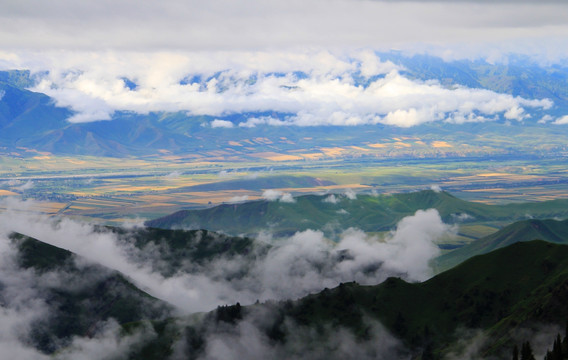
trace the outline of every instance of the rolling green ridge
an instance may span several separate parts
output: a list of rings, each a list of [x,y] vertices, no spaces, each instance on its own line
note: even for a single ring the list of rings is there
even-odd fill
[[[345,196],[336,194],[337,204],[324,201],[329,195],[307,195],[297,197],[295,203],[287,203],[261,200],[235,204],[225,204],[202,210],[183,210],[170,215],[146,222],[148,226],[162,228],[203,228],[215,231],[221,231],[231,234],[252,234],[267,229],[277,235],[284,236],[308,229],[325,230],[328,236],[333,234],[326,226],[341,230],[353,227],[369,232],[390,230],[405,216],[413,215],[417,210],[433,208],[437,209],[445,222],[454,222],[455,215],[466,214],[473,218],[468,221],[515,221],[530,216],[539,218],[568,217],[568,200],[555,200],[537,203],[515,203],[503,205],[489,205],[461,200],[446,192],[437,192],[430,190],[416,192],[375,196],[358,194],[357,199],[352,200]]]
[[[522,242],[484,255],[475,257],[452,269],[422,283],[412,284],[392,278],[377,286],[362,286],[351,284],[301,300],[291,313],[298,319],[307,323],[327,319],[361,331],[360,324],[365,313],[374,316],[413,349],[424,348],[429,344],[439,354],[451,349],[450,345],[457,340],[456,330],[460,327],[485,330],[489,338],[484,353],[496,355],[502,350],[510,349],[510,333],[515,329],[531,326],[536,323],[551,323],[563,325],[568,317],[568,308],[562,304],[568,299],[568,246],[550,244],[542,241]],[[352,309],[338,319],[334,316],[334,309]],[[337,304],[326,305],[330,298]],[[349,301],[358,305],[349,307]]]
[[[481,238],[441,256],[436,259],[436,266],[441,270],[448,269],[456,265],[473,256],[487,253],[499,248],[507,246],[517,242],[529,241],[539,239],[554,243],[563,244],[568,244],[568,220],[561,221],[549,219],[541,220],[533,219],[516,222],[507,226],[493,234]]]
[[[67,345],[73,336],[89,336],[104,321],[112,318],[122,324],[145,319],[159,319],[169,315],[174,308],[140,290],[121,274],[97,264],[88,264],[76,265],[76,255],[66,250],[58,248],[21,234],[13,233],[10,237],[17,247],[18,251],[17,261],[22,268],[35,271],[38,276],[54,271],[60,279],[62,283],[50,283],[41,291],[41,295],[45,300],[49,309],[47,316],[36,320],[31,334],[30,343],[39,350],[46,353],[51,353]],[[0,287],[0,299],[2,294],[2,287]]]
[[[540,324],[565,325],[568,313],[568,246],[541,241],[515,242],[515,232],[509,239],[516,243],[473,258],[422,283],[408,283],[398,278],[390,278],[378,285],[369,286],[347,283],[300,299],[243,306],[223,306],[212,312],[193,317],[163,319],[170,307],[139,290],[121,275],[97,265],[75,266],[74,254],[19,234],[10,236],[19,248],[19,266],[41,273],[57,271],[90,280],[76,288],[50,288],[48,294],[53,313],[32,335],[34,346],[49,354],[73,335],[87,336],[95,324],[112,317],[124,326],[123,336],[135,332],[143,326],[152,326],[156,336],[132,347],[129,359],[160,359],[173,352],[174,343],[184,342],[186,357],[195,358],[203,355],[211,336],[233,336],[243,320],[253,325],[265,339],[269,349],[277,349],[279,356],[290,357],[312,346],[324,346],[328,359],[341,358],[340,349],[327,341],[342,331],[349,331],[362,348],[374,340],[373,322],[379,322],[402,342],[396,349],[398,356],[393,358],[438,359],[450,352],[459,351],[460,329],[483,331],[486,341],[481,349],[481,355],[501,358],[513,348],[513,332]],[[250,250],[250,239],[229,237],[202,230],[189,231],[154,229],[126,229],[102,227],[98,231],[114,231],[122,241],[129,241],[142,249],[150,243],[163,243],[172,264],[184,257],[200,261],[225,254],[247,254]],[[298,344],[297,331],[310,335],[305,344]],[[550,221],[537,222],[525,221],[530,226],[537,226],[542,230]],[[140,321],[144,319],[156,319],[150,323]]]
[[[441,359],[450,352],[459,353],[463,330],[483,331],[485,341],[478,355],[483,357],[508,358],[514,345],[513,336],[519,329],[529,329],[544,324],[564,326],[568,316],[568,247],[537,240],[512,245],[468,260],[462,264],[423,283],[408,283],[397,278],[391,278],[377,286],[362,286],[355,283],[344,283],[333,289],[328,289],[295,301],[271,302],[243,307],[239,304],[219,308],[179,331],[185,339],[190,359],[203,355],[209,335],[232,336],[237,325],[244,320],[251,322],[268,340],[273,349],[287,349],[287,356],[294,357],[295,351],[305,348],[305,344],[296,344],[287,348],[287,341],[298,341],[294,336],[297,331],[313,334],[324,343],[331,334],[346,329],[353,334],[362,347],[366,341],[374,341],[370,323],[377,319],[393,334],[400,339],[408,351],[400,353],[400,358],[408,358],[409,351],[414,359]],[[164,351],[174,340],[164,335],[156,340]],[[337,347],[327,344],[325,358],[341,358],[334,351]],[[260,318],[254,314],[266,314]],[[305,341],[314,341],[313,337]]]

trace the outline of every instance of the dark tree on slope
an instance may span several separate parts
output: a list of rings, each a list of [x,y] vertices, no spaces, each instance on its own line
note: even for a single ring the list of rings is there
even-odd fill
[[[528,341],[524,343],[523,343],[521,351],[521,359],[519,360],[536,360],[533,353],[532,348],[529,342]]]

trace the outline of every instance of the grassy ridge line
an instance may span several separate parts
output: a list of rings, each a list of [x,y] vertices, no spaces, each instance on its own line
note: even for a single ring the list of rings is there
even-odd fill
[[[435,266],[440,271],[448,269],[460,263],[473,256],[487,253],[492,251],[512,244],[516,242],[523,242],[538,239],[559,244],[568,244],[568,220],[561,221],[549,219],[539,220],[538,218],[516,222],[507,226],[493,234],[486,236],[441,256],[436,259]]]
[[[462,264],[423,283],[408,283],[396,278],[391,278],[377,286],[362,286],[351,283],[301,299],[286,314],[300,323],[315,326],[324,322],[348,327],[364,337],[365,331],[364,317],[370,316],[380,320],[388,329],[415,351],[422,351],[429,343],[438,355],[449,351],[458,339],[456,332],[460,327],[486,331],[489,341],[484,350],[485,355],[498,355],[503,349],[508,353],[512,347],[510,335],[512,331],[538,323],[564,326],[568,313],[568,308],[564,305],[568,299],[568,246],[548,243],[541,241],[531,241],[512,245],[468,260]]]
[[[17,261],[23,269],[33,269],[39,274],[54,272],[67,279],[68,284],[55,283],[46,286],[41,293],[49,306],[48,317],[35,321],[30,344],[45,353],[51,353],[67,345],[73,336],[91,336],[93,331],[103,322],[111,318],[122,324],[145,319],[159,319],[169,315],[173,309],[170,305],[154,297],[139,289],[124,276],[118,272],[97,264],[85,264],[77,266],[74,260],[77,255],[65,250],[21,234],[14,233],[9,236],[18,249]]]
[[[182,336],[189,336],[188,344],[203,347],[206,339],[202,329],[219,326],[220,331],[226,331],[226,325],[218,324],[227,321],[231,324],[237,323],[257,307],[269,307],[278,313],[273,318],[262,320],[273,322],[260,329],[268,329],[267,336],[276,343],[285,343],[288,335],[285,320],[291,319],[300,326],[317,330],[330,324],[332,330],[340,327],[350,329],[361,342],[368,338],[368,319],[377,319],[418,356],[428,350],[439,356],[452,350],[458,338],[456,332],[460,327],[483,330],[490,340],[483,349],[484,354],[500,355],[502,351],[509,352],[512,346],[510,332],[537,323],[564,325],[568,310],[565,305],[568,300],[568,246],[536,241],[530,241],[511,245],[484,255],[476,256],[455,267],[423,283],[407,283],[397,278],[391,278],[377,286],[361,286],[355,283],[347,283],[295,301],[285,301],[275,307],[273,302],[242,307],[242,311],[232,307],[223,309],[221,316],[215,312],[203,318],[206,323],[177,328],[175,319],[152,323],[159,336],[155,340],[143,345],[133,358],[159,359],[172,350],[170,346]],[[37,271],[48,271],[61,266],[69,266],[71,253],[20,235],[15,237],[21,250],[22,264],[37,267]],[[162,239],[180,250],[184,247],[183,234],[194,234],[191,244],[210,240],[221,246],[225,241],[215,242],[214,234],[197,231],[189,232],[155,229],[143,230],[132,234],[130,230],[114,229],[143,244],[150,239]],[[81,309],[70,316],[57,316],[52,329],[66,329],[73,324],[92,324],[90,316],[100,315]],[[106,301],[110,299],[103,293],[84,293],[62,294],[70,309],[76,309],[84,304],[81,295]],[[114,309],[122,316],[136,314],[137,301],[126,301]],[[222,246],[213,251],[233,251]],[[107,281],[97,291],[114,284]]]
[[[235,305],[221,308],[203,316],[196,322],[185,325],[175,333],[183,335],[191,358],[198,358],[207,347],[207,340],[212,334],[232,336],[242,320],[251,323],[268,338],[271,344],[285,349],[288,340],[292,341],[290,357],[296,356],[293,352],[304,347],[294,342],[298,340],[291,331],[306,331],[321,335],[321,340],[326,341],[325,331],[332,331],[328,335],[347,329],[354,334],[363,347],[364,341],[372,341],[370,320],[378,320],[410,350],[413,359],[438,359],[459,349],[460,329],[483,331],[486,341],[481,350],[481,357],[508,358],[514,344],[511,335],[520,329],[525,329],[537,324],[544,324],[564,326],[568,313],[568,247],[540,241],[529,241],[515,244],[468,260],[456,267],[422,283],[408,283],[398,278],[391,278],[376,286],[362,286],[355,283],[344,283],[337,287],[293,301],[271,302],[246,306]],[[168,352],[175,340],[170,333],[162,332],[156,340],[147,344],[133,358],[158,359],[160,353]],[[254,314],[272,314],[255,320]],[[328,353],[329,359],[337,358],[336,354]],[[326,344],[309,344],[317,347]],[[290,328],[291,321],[296,325]]]
[[[474,221],[492,221],[499,220],[513,221],[523,219],[528,216],[546,218],[568,216],[568,200],[557,200],[535,203],[520,203],[501,205],[489,205],[461,200],[448,193],[427,190],[417,192],[378,196],[360,195],[354,201],[343,195],[335,195],[337,203],[323,201],[330,195],[307,195],[297,197],[295,203],[287,203],[263,200],[234,204],[225,204],[206,209],[196,210],[183,210],[170,215],[146,222],[147,226],[162,228],[204,228],[215,231],[223,231],[230,234],[253,234],[268,228],[277,235],[288,235],[308,229],[323,229],[329,224],[334,224],[336,228],[343,229],[350,227],[356,227],[368,232],[390,230],[405,216],[413,215],[419,209],[437,208],[445,222],[455,221],[452,215],[466,214],[472,217]]]

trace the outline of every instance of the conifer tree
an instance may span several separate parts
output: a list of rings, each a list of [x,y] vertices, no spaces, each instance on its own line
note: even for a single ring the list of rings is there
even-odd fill
[[[552,351],[554,358],[554,360],[561,360],[563,359],[562,346],[562,342],[560,336],[560,334],[558,334],[553,346],[553,351]]]
[[[521,351],[521,356],[520,360],[536,360],[534,356],[530,342],[526,341],[528,342],[523,343]]]

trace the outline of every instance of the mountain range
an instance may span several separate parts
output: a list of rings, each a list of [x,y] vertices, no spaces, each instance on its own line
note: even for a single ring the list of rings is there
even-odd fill
[[[145,222],[147,226],[161,228],[205,228],[230,234],[253,234],[267,229],[279,236],[284,236],[308,229],[321,230],[332,236],[334,231],[341,231],[350,227],[358,228],[367,232],[389,231],[405,216],[413,215],[416,211],[432,208],[437,209],[443,221],[450,223],[456,222],[460,216],[467,222],[482,221],[506,221],[510,222],[531,216],[541,218],[568,217],[568,200],[554,200],[542,202],[513,203],[502,205],[490,205],[462,200],[446,192],[430,190],[389,195],[376,195],[360,194],[355,197],[343,194],[305,195],[296,197],[294,202],[289,202],[262,200],[233,204],[225,204],[198,210],[183,210],[167,216]]]
[[[306,137],[312,138],[311,146],[346,146],[370,143],[379,137],[420,136],[427,134],[434,140],[441,138],[472,142],[471,133],[486,134],[484,146],[490,145],[487,136],[493,134],[495,147],[500,138],[494,134],[516,134],[521,138],[531,135],[564,133],[564,128],[536,122],[544,116],[542,110],[528,110],[528,116],[520,123],[512,123],[503,119],[488,122],[442,123],[434,123],[405,128],[379,124],[355,126],[266,126],[244,127],[237,125],[251,118],[262,118],[268,116],[277,119],[284,119],[292,114],[272,111],[258,112],[226,113],[221,116],[194,115],[183,112],[160,112],[138,113],[127,111],[115,111],[111,119],[86,123],[71,123],[67,121],[74,113],[67,108],[58,106],[55,100],[32,89],[45,74],[19,70],[0,72],[0,146],[5,152],[25,155],[22,148],[56,154],[113,156],[117,157],[155,155],[162,151],[178,154],[192,153],[206,155],[211,151],[222,149],[240,158],[255,159],[250,155],[264,151],[283,151],[303,149]],[[568,110],[568,69],[561,66],[548,67],[535,64],[526,59],[514,58],[506,65],[475,61],[459,61],[447,62],[432,56],[405,56],[393,52],[380,55],[383,60],[391,61],[402,68],[401,74],[409,78],[424,81],[434,80],[449,88],[456,86],[485,89],[530,99],[551,99],[555,105],[545,113],[553,118],[563,116]],[[508,145],[507,153],[535,153],[535,147],[523,147],[517,142]],[[270,142],[233,146],[228,143],[265,137]],[[213,120],[221,120],[233,125],[228,128],[210,126]],[[364,88],[369,80],[353,74],[356,85]],[[196,77],[193,81],[197,84],[205,84],[212,79]],[[558,148],[547,151],[562,151]]]
[[[519,337],[530,329],[538,333],[538,323],[562,327],[568,318],[565,303],[568,299],[568,246],[539,241],[516,243],[473,258],[422,283],[409,283],[397,278],[390,278],[378,285],[362,286],[352,282],[295,300],[271,301],[245,306],[239,304],[219,307],[211,312],[189,317],[163,317],[172,314],[172,307],[146,294],[121,275],[102,268],[97,264],[83,265],[72,253],[19,234],[12,234],[12,240],[18,249],[18,260],[22,270],[33,269],[39,276],[56,270],[85,279],[96,278],[101,280],[85,282],[76,289],[63,286],[47,287],[48,292],[38,294],[48,301],[52,312],[30,335],[29,344],[44,353],[64,354],[76,336],[88,336],[111,316],[121,324],[124,332],[113,335],[119,338],[129,336],[150,326],[151,334],[140,343],[132,343],[127,353],[118,358],[155,359],[184,354],[190,358],[211,357],[225,341],[232,342],[232,351],[242,352],[241,356],[271,356],[275,358],[303,357],[350,358],[356,357],[434,359],[446,356],[465,356],[469,343],[478,342],[478,356],[507,358],[516,344],[531,339]],[[195,253],[192,244],[202,236],[195,232],[188,233],[149,229],[135,234],[137,243],[172,238],[177,247]],[[238,239],[225,239],[227,245],[208,252],[198,251],[200,257],[218,256],[241,246]],[[341,337],[343,346],[351,341],[352,349],[343,348],[333,341]],[[239,347],[252,341],[258,344],[253,348]],[[130,231],[111,229],[124,236]],[[5,286],[0,294],[7,295]]]

